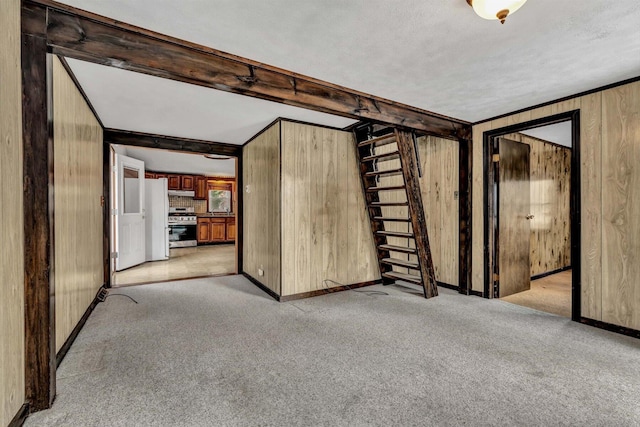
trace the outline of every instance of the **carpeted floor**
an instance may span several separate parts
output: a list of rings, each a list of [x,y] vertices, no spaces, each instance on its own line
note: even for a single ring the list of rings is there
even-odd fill
[[[58,395],[52,409],[30,415],[26,426],[261,426],[462,425],[627,426],[640,425],[640,340],[578,324],[557,316],[500,301],[464,296],[442,288],[439,297],[425,301],[417,292],[394,286],[378,286],[279,304],[239,275],[123,288],[112,291],[133,296],[140,304],[114,294],[98,305],[58,370]],[[365,292],[376,289],[390,295],[372,295]]]

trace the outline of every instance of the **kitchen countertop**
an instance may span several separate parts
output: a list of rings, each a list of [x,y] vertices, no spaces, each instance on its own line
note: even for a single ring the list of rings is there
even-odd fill
[[[195,215],[199,218],[206,218],[219,217],[226,218],[231,217],[235,217],[235,213],[224,214],[226,213],[198,213]]]

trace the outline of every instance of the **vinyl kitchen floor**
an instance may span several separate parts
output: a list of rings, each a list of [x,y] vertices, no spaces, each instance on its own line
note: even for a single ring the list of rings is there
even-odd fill
[[[146,262],[138,266],[114,273],[112,280],[113,286],[120,286],[198,277],[228,274],[234,274],[236,266],[235,249],[235,244],[226,244],[224,245],[213,245],[188,248],[180,248],[170,249],[170,260],[162,261]]]
[[[526,291],[515,294],[502,298],[503,301],[531,308],[569,318],[571,317],[571,303],[572,275],[571,270],[569,270],[531,281],[531,289]]]

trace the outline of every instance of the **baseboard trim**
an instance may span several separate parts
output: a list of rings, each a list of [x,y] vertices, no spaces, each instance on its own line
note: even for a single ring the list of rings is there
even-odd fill
[[[28,403],[24,403],[21,407],[12,420],[9,422],[8,427],[21,427],[24,423],[29,414],[29,407]]]
[[[382,284],[382,279],[378,279],[373,281],[369,281],[346,285],[323,289],[307,292],[284,296],[281,296],[279,300],[283,302],[324,295],[332,293],[344,291],[373,285]]]
[[[572,266],[567,266],[559,269],[539,274],[531,277],[531,280],[535,280],[540,279],[545,277],[563,272],[572,269]]]
[[[459,289],[459,287],[457,286],[442,282],[438,281],[436,281],[437,286],[449,289],[458,291]]]
[[[277,301],[281,301],[281,297],[276,293],[249,274],[245,272],[241,273],[245,277],[255,285]]]
[[[480,297],[484,297],[483,292],[475,290],[470,290],[469,295],[477,296]]]
[[[101,286],[93,300],[63,345],[59,351],[56,356],[56,367],[58,367],[66,355],[77,336],[84,326],[88,318],[94,309],[96,305],[100,302],[99,296],[102,292],[106,292],[105,285]]]
[[[587,318],[581,317],[579,322],[581,323],[601,329],[607,330],[616,333],[640,339],[640,330],[637,330],[625,327],[604,322]]]

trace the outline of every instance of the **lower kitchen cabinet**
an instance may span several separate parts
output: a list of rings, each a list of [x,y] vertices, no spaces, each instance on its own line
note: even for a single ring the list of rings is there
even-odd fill
[[[235,217],[198,217],[197,232],[197,236],[198,244],[229,242],[233,242],[235,239]]]

